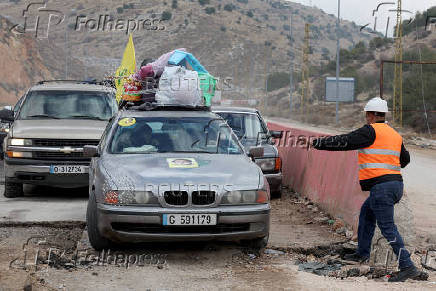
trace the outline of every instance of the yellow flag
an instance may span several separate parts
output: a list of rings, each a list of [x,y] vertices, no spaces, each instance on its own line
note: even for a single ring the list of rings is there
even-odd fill
[[[130,34],[128,42],[124,51],[123,58],[121,64],[117,70],[115,74],[115,83],[117,91],[116,94],[116,99],[118,103],[119,103],[122,96],[124,92],[125,77],[127,77],[134,73],[136,69],[136,65],[135,50],[133,41],[132,34]]]

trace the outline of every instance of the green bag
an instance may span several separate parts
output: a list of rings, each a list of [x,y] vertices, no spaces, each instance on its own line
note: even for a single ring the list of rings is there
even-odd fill
[[[200,81],[200,89],[202,90],[202,94],[205,101],[205,105],[207,106],[211,106],[211,99],[214,97],[216,88],[216,81],[215,77],[214,77],[208,73],[198,72],[198,76]]]

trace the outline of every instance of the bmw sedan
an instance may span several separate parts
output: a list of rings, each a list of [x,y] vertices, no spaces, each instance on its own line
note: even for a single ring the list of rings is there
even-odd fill
[[[268,183],[260,168],[253,162],[255,158],[263,155],[263,148],[253,147],[246,152],[231,129],[222,118],[206,109],[202,110],[191,110],[184,108],[165,107],[147,111],[135,110],[120,111],[108,125],[99,146],[84,146],[84,154],[92,158],[90,169],[90,192],[87,213],[88,234],[92,246],[98,250],[108,248],[114,243],[131,242],[152,242],[206,240],[222,240],[239,241],[255,248],[264,247],[268,241],[270,214],[270,192]]]

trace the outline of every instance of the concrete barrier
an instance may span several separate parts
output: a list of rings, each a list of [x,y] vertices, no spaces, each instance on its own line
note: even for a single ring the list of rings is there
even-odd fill
[[[288,186],[297,192],[307,197],[334,217],[341,218],[356,230],[361,205],[370,193],[361,191],[358,179],[357,151],[337,152],[318,151],[313,149],[308,150],[307,143],[317,137],[327,135],[319,133],[299,129],[272,122],[268,122],[268,127],[272,130],[279,130],[283,131],[283,138],[276,142],[282,160],[283,170],[283,184]]]

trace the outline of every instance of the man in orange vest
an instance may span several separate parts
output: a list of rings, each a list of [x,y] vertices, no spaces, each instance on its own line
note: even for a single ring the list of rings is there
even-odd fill
[[[344,256],[344,259],[360,262],[365,262],[370,258],[371,243],[377,223],[383,235],[390,244],[398,258],[400,271],[388,281],[395,282],[405,281],[410,278],[412,279],[427,280],[428,274],[418,270],[411,261],[409,252],[405,249],[403,240],[394,222],[394,204],[399,202],[403,194],[403,182],[400,169],[405,167],[410,161],[410,156],[403,143],[401,136],[385,122],[385,116],[388,111],[387,102],[379,97],[375,97],[368,102],[364,109],[366,115],[367,125],[347,134],[316,139],[313,142],[313,148],[320,150],[340,151],[349,150],[358,150],[359,174],[360,185],[363,191],[370,191],[370,195],[363,204],[360,211],[358,231],[358,247],[356,253]]]

